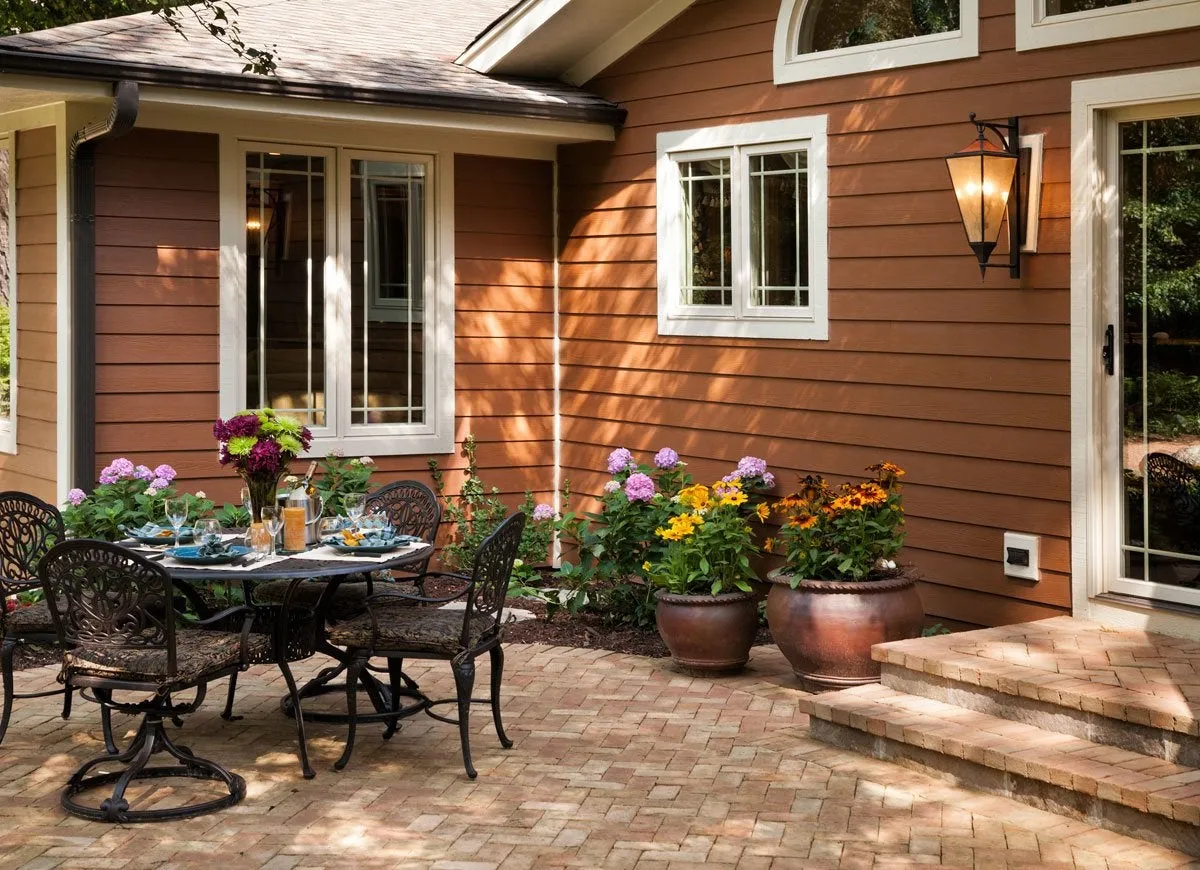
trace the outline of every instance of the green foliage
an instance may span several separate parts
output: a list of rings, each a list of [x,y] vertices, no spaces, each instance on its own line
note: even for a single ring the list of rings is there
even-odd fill
[[[0,33],[20,33],[77,23],[151,11],[168,23],[180,36],[187,39],[183,23],[190,18],[207,34],[227,47],[245,62],[242,71],[263,75],[273,75],[277,72],[278,54],[275,46],[254,47],[245,41],[237,21],[237,10],[232,0],[196,0],[187,4],[181,0],[8,0],[0,6]]]
[[[348,459],[331,453],[319,462],[318,476],[315,478],[314,485],[324,504],[323,516],[335,516],[344,511],[344,499],[346,495],[368,493],[371,488],[371,477],[376,468],[373,458],[366,456]]]
[[[673,514],[666,525],[655,529],[655,537],[667,542],[665,551],[658,561],[645,563],[642,568],[652,582],[674,594],[693,595],[716,595],[736,590],[751,591],[750,580],[757,578],[749,560],[758,553],[749,519],[740,507],[748,500],[739,482],[718,482],[711,488],[696,484],[681,490],[677,498],[670,501]],[[764,505],[763,512],[770,515]]]
[[[164,510],[164,499],[178,496],[187,499],[189,520],[210,515],[213,509],[213,502],[198,495],[183,493],[177,494],[175,486],[164,487],[151,495],[148,482],[137,478],[126,478],[107,484],[100,484],[77,505],[67,503],[63,510],[64,523],[70,537],[114,541],[127,537],[124,528],[138,528],[150,522],[168,526]]]
[[[835,3],[826,3],[821,6],[811,29],[811,45],[805,47],[813,51],[833,50],[854,46],[866,45],[953,31],[960,28],[960,0],[887,0],[883,2],[850,1]]]
[[[1183,435],[1200,435],[1200,377],[1172,370],[1156,371],[1151,370],[1146,378],[1146,418],[1145,425],[1148,435],[1153,438],[1173,438]],[[1123,382],[1126,412],[1126,427],[1129,432],[1140,434],[1141,403],[1140,382],[1138,378],[1126,377]]]
[[[444,505],[444,523],[454,526],[453,539],[441,550],[440,559],[448,570],[467,573],[472,570],[475,557],[482,543],[508,517],[509,509],[501,499],[498,488],[486,486],[479,474],[477,458],[477,442],[472,434],[463,440],[461,455],[467,459],[464,481],[457,496],[446,494],[444,475],[436,459],[428,458],[427,463],[436,493]],[[520,510],[527,516],[510,587],[514,581],[519,589],[532,589],[528,585],[540,577],[537,567],[546,564],[548,549],[554,533],[554,519],[536,519],[533,493],[526,491]]]
[[[0,302],[0,417],[8,417],[11,411],[11,352],[10,335],[11,312],[8,302]]]
[[[221,524],[223,528],[248,528],[251,522],[250,513],[243,506],[226,503],[214,512],[214,516]]]
[[[784,521],[778,536],[785,554],[787,571],[794,586],[804,579],[865,581],[871,579],[902,548],[905,535],[900,478],[904,473],[901,468],[886,462],[868,468],[877,473],[874,479],[833,488],[822,478],[811,476],[804,479],[801,490],[778,501],[775,506]]]
[[[951,634],[951,631],[940,623],[936,623],[923,629],[921,635],[923,637],[931,637]]]

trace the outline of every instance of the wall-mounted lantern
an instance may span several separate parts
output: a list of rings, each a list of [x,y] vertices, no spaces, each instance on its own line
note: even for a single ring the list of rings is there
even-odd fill
[[[1025,233],[1027,196],[1022,196],[1022,187],[1027,184],[1031,188],[1040,185],[1040,178],[1032,178],[1029,158],[1023,159],[1019,117],[1010,117],[1006,123],[976,120],[976,113],[970,113],[970,121],[976,126],[977,138],[960,151],[947,157],[946,161],[969,244],[978,260],[982,277],[988,268],[1008,268],[1012,279],[1021,276],[1021,250],[1028,243]],[[1009,229],[1009,257],[1006,263],[990,263],[1007,212]],[[1000,141],[995,143],[988,135],[989,131]]]

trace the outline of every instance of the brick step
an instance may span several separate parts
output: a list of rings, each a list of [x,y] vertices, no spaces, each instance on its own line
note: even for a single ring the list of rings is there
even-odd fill
[[[808,714],[813,738],[876,757],[910,764],[948,776],[962,785],[1001,794],[1044,809],[1089,821],[1110,829],[1200,856],[1200,769],[1013,721],[879,685],[870,685],[803,698],[799,705]]]
[[[1194,767],[1200,767],[1200,644],[1139,631],[1113,630],[1080,620],[1057,618],[1039,622],[876,645],[872,655],[881,665],[884,686],[1075,737]]]

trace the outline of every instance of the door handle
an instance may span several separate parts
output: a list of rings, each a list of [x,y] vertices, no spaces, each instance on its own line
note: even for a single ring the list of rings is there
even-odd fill
[[[1109,324],[1106,328],[1101,353],[1104,369],[1107,375],[1112,376],[1115,372],[1115,329],[1113,324]]]

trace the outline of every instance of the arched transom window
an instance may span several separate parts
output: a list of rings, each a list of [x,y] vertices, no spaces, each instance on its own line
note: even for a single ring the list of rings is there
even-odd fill
[[[783,0],[777,25],[774,58],[775,83],[794,82],[951,60],[978,55],[978,0]]]

